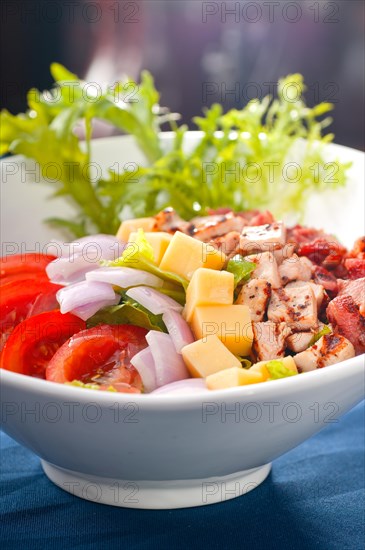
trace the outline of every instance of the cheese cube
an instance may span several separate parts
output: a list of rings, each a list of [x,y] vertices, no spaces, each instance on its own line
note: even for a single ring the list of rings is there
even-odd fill
[[[153,231],[155,226],[156,222],[155,218],[151,217],[144,218],[139,218],[123,221],[117,232],[117,238],[124,242],[128,242],[130,235],[130,233],[139,231],[137,229],[142,229],[145,231]]]
[[[196,306],[201,305],[216,305],[220,304],[229,305],[233,304],[234,282],[234,277],[233,273],[204,268],[198,268],[194,273],[187,289],[186,296],[186,303],[183,315],[185,319],[190,323]]]
[[[197,306],[194,311],[191,326],[195,337],[199,339],[214,334],[220,339],[233,354],[241,356],[245,356],[250,355],[253,337],[250,311],[247,305],[217,305],[215,306]]]
[[[253,365],[248,371],[255,372],[259,372],[264,378],[264,380],[268,380],[270,378],[270,374],[265,365],[270,361],[262,361]],[[277,359],[275,360],[282,362],[285,367],[291,370],[296,373],[298,373],[297,367],[295,362],[292,356],[288,356],[283,358]]]
[[[211,335],[206,338],[194,342],[183,347],[181,351],[184,361],[190,373],[194,377],[205,377],[215,373],[224,369],[230,369],[233,367],[241,368],[241,363],[222,343],[217,336]]]
[[[251,369],[247,370],[242,368],[237,368],[235,367],[230,369],[220,371],[207,377],[206,382],[208,389],[213,390],[223,389],[233,387],[265,382],[264,377],[258,372],[252,372]]]
[[[154,253],[154,258],[157,265],[159,265],[164,254],[172,238],[172,235],[166,232],[145,232],[145,237],[148,243],[152,246]],[[135,242],[137,236],[137,232],[131,232],[129,238],[129,242]]]
[[[160,268],[167,271],[172,272],[188,280],[191,279],[196,269],[203,267],[219,270],[223,268],[226,258],[224,253],[216,249],[213,245],[202,242],[178,231],[174,235],[164,255],[160,264]]]

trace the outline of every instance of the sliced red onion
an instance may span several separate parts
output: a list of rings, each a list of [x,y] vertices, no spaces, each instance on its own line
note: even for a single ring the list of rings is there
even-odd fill
[[[199,378],[188,378],[190,379],[182,380],[168,384],[157,389],[152,392],[151,395],[176,394],[188,395],[209,392],[211,391],[206,387],[205,379]]]
[[[162,287],[163,283],[162,279],[152,274],[145,271],[126,267],[102,267],[94,271],[89,271],[86,275],[86,280],[104,282],[123,288],[127,288],[139,285],[145,285],[155,287]]]
[[[91,263],[81,254],[74,254],[72,258],[61,257],[49,263],[46,268],[47,274],[51,281],[58,284],[72,284],[84,280],[86,273],[91,270],[94,270],[98,268],[98,263]]]
[[[113,235],[101,234],[96,234],[80,238],[69,243],[62,243],[62,256],[70,258],[75,254],[81,254],[87,259],[89,263],[93,263],[98,262],[103,259],[108,260],[115,260],[121,256],[125,248],[126,244]]]
[[[116,294],[111,286],[105,283],[84,281],[62,288],[57,292],[56,296],[60,306],[61,313],[65,313],[76,310],[78,308],[95,303],[109,303],[117,298]]]
[[[142,286],[132,288],[125,293],[155,315],[162,314],[171,309],[180,312],[182,312],[183,306],[168,296],[148,287]]]
[[[172,382],[189,378],[189,374],[181,355],[176,352],[171,336],[165,333],[151,330],[146,336],[146,339],[149,345],[154,361],[156,373],[156,383],[157,387],[163,386]]]
[[[115,237],[110,235],[95,235],[88,237],[84,237],[70,243],[64,243],[60,244],[62,251],[62,256],[51,262],[46,269],[47,274],[51,281],[60,284],[72,284],[83,280],[87,272],[97,269],[101,260],[113,260],[119,257],[123,252],[125,245]]]
[[[136,368],[140,375],[143,383],[144,388],[147,392],[151,392],[157,388],[156,377],[156,372],[154,360],[149,346],[135,355],[130,359],[131,364]]]
[[[72,313],[85,321],[91,317],[98,311],[104,307],[111,305],[117,305],[121,296],[115,295],[115,298],[111,300],[103,300],[83,305],[71,310]]]
[[[191,343],[195,340],[191,330],[188,324],[178,312],[173,310],[169,310],[164,313],[162,317],[163,321],[174,344],[176,351],[180,354],[183,347]]]

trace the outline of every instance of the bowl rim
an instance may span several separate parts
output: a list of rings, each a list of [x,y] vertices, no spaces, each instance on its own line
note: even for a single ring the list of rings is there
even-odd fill
[[[323,368],[300,374],[296,376],[277,380],[273,380],[268,383],[259,383],[218,390],[210,390],[188,394],[132,394],[80,388],[64,384],[56,383],[3,369],[0,369],[0,374],[2,401],[4,401],[5,385],[16,386],[22,385],[22,390],[35,394],[66,400],[74,398],[84,402],[94,402],[100,405],[121,404],[133,403],[142,408],[150,410],[169,409],[185,409],[193,408],[200,404],[209,402],[242,401],[250,402],[267,398],[274,399],[285,394],[294,396],[296,391],[304,391],[315,386],[320,386],[330,380],[338,379],[339,384],[343,376],[347,378],[363,372],[365,384],[365,353],[342,362]]]

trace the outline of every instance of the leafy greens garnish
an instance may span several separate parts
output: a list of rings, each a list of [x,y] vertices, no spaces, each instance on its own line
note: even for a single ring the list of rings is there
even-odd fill
[[[313,345],[323,336],[332,332],[329,326],[328,325],[324,325],[322,329],[318,332],[314,334],[309,344],[309,347]]]
[[[134,241],[129,243],[128,244],[123,252],[122,256],[115,260],[107,261],[102,261],[103,265],[114,267],[128,267],[146,271],[155,275],[167,282],[173,284],[170,289],[163,289],[160,291],[173,297],[173,290],[180,291],[182,286],[186,290],[189,281],[174,273],[163,270],[157,266],[154,260],[154,255],[152,246],[147,241],[143,230],[139,229],[136,237]]]
[[[229,272],[233,273],[234,277],[234,287],[237,287],[238,284],[242,282],[246,282],[249,280],[252,273],[257,267],[257,263],[247,261],[240,255],[235,255],[230,261],[229,259],[226,269]]]
[[[292,376],[298,374],[292,370],[286,367],[282,361],[278,360],[271,360],[265,364],[265,366],[269,372],[270,376],[270,380],[274,380]]]
[[[327,114],[334,106],[328,102],[310,108],[306,105],[303,96],[305,88],[302,75],[294,74],[279,80],[277,98],[252,99],[242,110],[233,109],[224,114],[221,105],[215,104],[193,120],[202,134],[200,142],[188,151],[183,147],[187,127],[175,124],[177,116],[158,106],[159,96],[150,73],[143,72],[139,84],[128,78],[95,92],[95,85],[89,85],[55,62],[50,69],[56,85],[51,91],[42,93],[32,89],[28,94],[28,112],[15,116],[4,110],[1,115],[2,134],[0,144],[0,154],[11,153],[22,154],[38,162],[44,176],[51,163],[58,168],[55,194],[67,196],[78,207],[79,215],[76,220],[49,219],[78,237],[90,232],[116,233],[124,206],[129,206],[134,216],[148,216],[167,206],[172,206],[184,218],[189,219],[198,214],[205,215],[209,208],[228,207],[238,211],[269,207],[277,217],[286,212],[302,212],[307,198],[312,191],[344,185],[349,164],[342,164],[337,160],[330,162],[324,157],[323,145],[333,140],[333,134],[321,135],[331,121]],[[93,132],[93,123],[97,118],[134,137],[147,162],[146,166],[126,167],[121,170],[110,169],[96,179],[92,174],[91,139]],[[168,121],[176,136],[169,151],[163,151],[159,137],[161,123]],[[287,163],[296,158],[294,151],[301,139],[305,139],[298,163]],[[78,138],[75,131],[80,125],[84,128],[85,142]],[[124,92],[129,88],[135,92],[129,102]]]
[[[88,319],[87,324],[88,328],[102,324],[109,324],[113,325],[118,324],[129,324],[141,327],[147,330],[155,330],[165,332],[167,332],[166,328],[162,320],[162,315],[154,315],[139,304],[126,296],[123,304],[112,306],[108,306],[100,310],[90,318]]]

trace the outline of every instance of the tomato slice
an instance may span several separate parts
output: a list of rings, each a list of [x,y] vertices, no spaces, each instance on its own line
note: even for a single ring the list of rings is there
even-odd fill
[[[0,362],[0,368],[23,374],[41,378],[45,378],[45,370],[48,363],[58,349],[75,333],[84,330],[86,326],[85,322],[70,313],[63,314],[59,311],[51,311],[34,316],[24,321],[18,325],[9,337],[1,355]]]
[[[1,284],[20,278],[27,278],[32,275],[38,277],[41,273],[46,277],[45,267],[56,258],[55,256],[38,253],[28,253],[26,254],[13,255],[0,258],[0,278]]]
[[[80,332],[71,337],[55,354],[49,363],[46,370],[46,379],[55,382],[63,383],[77,380],[83,383],[90,383],[99,385],[101,390],[111,387],[120,392],[140,393],[142,386],[141,378],[135,368],[131,365],[130,360],[133,356],[147,346],[145,338],[147,331],[142,328],[130,325],[101,325]]]
[[[0,292],[0,351],[4,345],[8,336],[19,323],[31,316],[58,308],[58,304],[56,298],[56,293],[62,286],[54,284],[42,278],[37,279],[23,278],[24,279],[14,280],[2,286]]]

